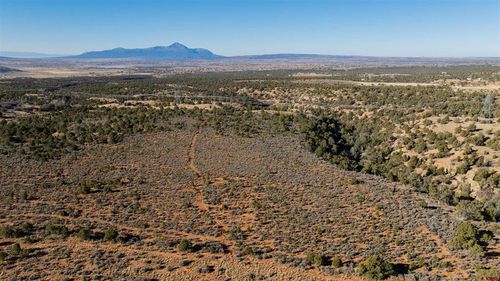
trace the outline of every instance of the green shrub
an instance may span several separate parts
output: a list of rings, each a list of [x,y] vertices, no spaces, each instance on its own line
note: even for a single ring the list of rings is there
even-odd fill
[[[457,168],[456,172],[458,173],[456,174],[466,174],[470,169],[471,168],[469,163],[466,162],[462,162]]]
[[[252,255],[254,252],[252,248],[248,246],[246,247],[242,250],[242,254],[245,255]]]
[[[241,228],[238,225],[237,227],[233,227],[229,230],[228,237],[229,239],[234,240],[243,240],[245,237],[245,235]]]
[[[17,228],[10,226],[5,226],[0,228],[0,235],[1,237],[10,238],[16,238],[23,237],[29,235],[33,232],[33,227],[34,226],[29,223],[25,222],[21,226]]]
[[[487,141],[487,146],[488,146],[494,150],[499,151],[500,151],[500,139],[493,139],[488,142]]]
[[[366,260],[361,263],[358,268],[358,273],[371,279],[379,280],[384,279],[390,276],[395,274],[395,272],[392,264],[391,264],[378,255],[375,255],[370,257]]]
[[[179,252],[180,251],[184,252],[186,251],[190,251],[192,249],[192,245],[190,241],[185,239],[183,241],[182,239],[178,245]]]
[[[484,256],[485,252],[483,248],[483,247],[478,244],[476,244],[467,250],[469,250],[469,251],[473,256],[480,257]]]
[[[493,203],[495,204],[494,206],[492,201],[491,204],[486,204],[484,208],[483,213],[485,220],[490,221],[496,222],[500,221],[500,203],[498,202]]]
[[[473,201],[461,200],[458,204],[457,206],[457,210],[459,214],[467,219],[472,220],[484,220],[484,217],[482,213],[482,205],[481,203],[477,201]]]
[[[480,265],[476,266],[476,280],[487,280],[487,278],[492,277],[496,277],[500,276],[500,269],[494,269],[496,268],[491,269],[485,268]]]
[[[480,168],[476,173],[473,178],[475,181],[480,182],[489,178],[489,177],[495,173],[495,171],[487,169],[488,168]]]
[[[325,265],[326,261],[326,259],[324,256],[314,253],[309,253],[306,258],[306,260],[309,264],[318,266]]]
[[[104,240],[109,241],[116,241],[119,235],[119,234],[116,228],[112,227],[110,227],[106,229],[104,233]]]
[[[19,243],[14,243],[16,244],[12,244],[10,248],[12,253],[15,255],[19,255],[22,251],[22,249]]]
[[[60,225],[53,222],[50,222],[46,225],[45,230],[49,235],[59,235],[64,237],[68,236],[69,232],[67,228],[63,225]]]
[[[341,258],[337,256],[333,258],[332,261],[332,265],[335,269],[336,268],[342,267],[343,263]]]
[[[81,228],[76,235],[79,238],[83,240],[90,240],[92,235],[91,231],[87,228]]]
[[[414,270],[425,266],[426,265],[425,260],[421,257],[419,257],[414,260],[415,261],[410,262],[409,266],[409,270]]]
[[[477,237],[478,235],[478,228],[473,225],[469,222],[465,221],[458,225],[455,231],[455,235],[451,241],[451,245],[453,249],[468,249],[475,245],[478,241]]]
[[[361,183],[361,182],[358,178],[354,177],[352,177],[349,179],[349,183],[353,185],[356,185]]]
[[[29,253],[30,251],[26,249],[22,249],[22,248],[19,243],[15,243],[10,246],[10,251],[9,253],[5,253],[3,259],[4,259],[8,256],[10,256],[18,258],[26,257]],[[1,256],[0,258],[1,260]]]
[[[464,183],[459,186],[459,187],[455,192],[457,197],[460,199],[472,199],[471,196],[472,191],[470,185]]]
[[[455,231],[455,235],[450,242],[450,248],[457,250],[469,250],[473,255],[478,256],[484,256],[484,251],[483,247],[479,243],[480,240],[478,228],[469,222],[465,221],[458,225]]]

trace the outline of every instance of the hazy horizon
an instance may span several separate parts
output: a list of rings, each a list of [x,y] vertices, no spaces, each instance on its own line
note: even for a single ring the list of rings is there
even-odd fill
[[[500,58],[500,54],[495,56],[386,56],[368,55],[346,54],[331,54],[315,53],[297,52],[293,53],[285,52],[277,52],[273,53],[259,53],[255,54],[253,53],[229,56],[224,54],[214,53],[217,55],[228,58],[250,56],[273,55],[288,55],[309,55],[332,56],[351,56],[370,57],[374,57],[417,58],[484,58]],[[78,53],[52,54],[54,53],[42,53],[34,51],[4,51],[0,51],[0,56],[6,57],[19,58],[53,58],[78,55],[85,53],[84,52]],[[164,45],[160,45],[140,47],[127,47],[119,46],[114,48],[137,49],[155,47],[160,46],[165,47],[171,44],[166,44]],[[198,46],[186,46],[192,48],[205,48]],[[110,50],[108,49],[103,49],[101,50],[90,50],[87,52],[93,51],[97,51]]]
[[[144,48],[156,46],[167,46],[174,42],[179,42],[191,48],[204,48],[223,56],[251,55],[285,53],[398,57],[500,57],[500,2],[487,0],[469,1],[437,1],[421,0],[410,3],[405,1],[303,1],[296,0],[254,1],[242,0],[238,1],[216,0],[209,3],[201,1],[163,1],[147,0],[105,1],[58,0],[38,1],[34,0],[18,1],[2,0],[0,4],[0,52],[33,52],[45,54],[71,55],[120,47],[127,48]]]

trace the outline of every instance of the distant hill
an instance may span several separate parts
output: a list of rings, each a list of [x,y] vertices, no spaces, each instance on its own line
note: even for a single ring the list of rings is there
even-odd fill
[[[189,48],[182,44],[178,43],[175,43],[169,46],[159,46],[148,48],[137,48],[133,49],[117,48],[109,50],[87,52],[79,55],[68,57],[69,58],[94,59],[112,59],[116,58],[121,59],[168,59],[177,60],[200,59],[211,59],[222,58],[222,56],[216,55],[207,49],[195,48]]]
[[[2,66],[0,66],[0,73],[18,72],[21,72],[21,70],[16,69],[8,67]]]
[[[4,51],[0,51],[0,57],[17,58],[48,58],[61,57],[62,55],[53,54],[49,54],[32,52],[14,52]]]
[[[236,59],[266,61],[280,60],[283,61],[302,61],[317,62],[326,61],[347,62],[370,63],[378,63],[382,62],[387,63],[496,63],[500,62],[500,57],[462,57],[464,58],[456,57],[382,57],[374,56],[352,55],[333,55],[311,54],[277,53],[279,54],[248,55],[231,57],[229,58]]]
[[[260,60],[287,59],[293,60],[294,59],[322,59],[343,58],[349,58],[360,57],[358,56],[346,56],[332,55],[310,54],[302,54],[284,53],[280,53],[278,54],[272,54],[254,55],[250,55],[238,56],[237,58],[255,59]]]

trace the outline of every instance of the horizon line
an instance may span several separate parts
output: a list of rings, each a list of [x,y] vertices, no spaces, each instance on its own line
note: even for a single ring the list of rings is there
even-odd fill
[[[220,59],[243,58],[263,56],[282,55],[293,55],[312,56],[335,57],[358,57],[381,58],[418,58],[441,59],[486,59],[490,58],[495,59],[500,59],[500,55],[498,56],[433,56],[411,55],[394,56],[382,55],[372,55],[338,54],[305,53],[267,53],[257,54],[235,55],[221,55],[214,53],[215,55],[219,56],[219,60]],[[86,52],[75,54],[55,54],[32,52],[22,52],[0,51],[0,58],[25,59],[66,59],[83,54]],[[18,57],[6,55],[3,55],[3,53],[20,53],[18,54],[26,53],[24,54],[36,53],[42,56],[38,57]],[[112,59],[119,60],[128,58],[81,58],[82,60],[89,59],[87,60],[106,59]],[[139,60],[142,58],[136,58],[132,57],[129,59],[135,59]],[[173,60],[171,59],[156,59],[159,60]]]

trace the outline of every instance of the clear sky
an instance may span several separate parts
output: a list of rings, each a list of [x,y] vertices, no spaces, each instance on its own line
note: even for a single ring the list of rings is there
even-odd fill
[[[177,41],[189,46],[206,48],[218,54],[227,55],[278,53],[304,53],[389,56],[500,56],[500,0],[330,0],[188,0],[184,1],[134,0],[0,0],[0,51],[25,51],[60,54],[74,54],[86,51],[124,47],[128,48],[167,45]]]

